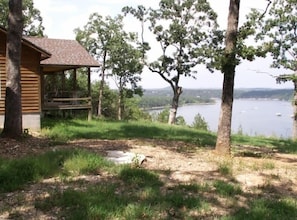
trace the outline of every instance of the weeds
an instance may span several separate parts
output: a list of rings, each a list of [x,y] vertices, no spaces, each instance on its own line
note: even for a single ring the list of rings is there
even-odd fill
[[[270,219],[274,220],[283,219],[287,219],[291,220],[296,219],[297,213],[297,203],[296,199],[288,198],[284,198],[279,200],[275,200],[260,198],[261,199],[256,199],[250,202],[250,208],[248,209],[241,208],[233,217],[227,217],[222,219],[228,220],[237,219],[245,219],[248,215],[248,219],[252,220],[265,219]]]
[[[71,175],[74,176],[80,174],[92,173],[97,172],[103,167],[107,169],[111,167],[111,163],[99,156],[82,150],[61,150],[57,151],[50,151],[44,154],[37,156],[31,156],[20,159],[6,160],[0,160],[0,192],[6,192],[13,191],[19,189],[23,187],[27,184],[32,182],[36,182],[44,178],[55,176],[67,176]]]
[[[233,171],[233,167],[232,169],[233,165],[231,158],[230,160],[224,160],[224,161],[219,163],[218,168],[219,173],[223,175],[224,176],[232,176]]]
[[[265,170],[273,170],[275,168],[275,164],[274,163],[269,161],[265,161],[262,165],[262,168]]]
[[[242,193],[242,191],[239,185],[234,185],[236,184],[229,183],[219,180],[218,180],[214,182],[213,186],[215,187],[216,191],[219,195],[221,195],[225,197],[232,197],[236,195],[238,195]]]

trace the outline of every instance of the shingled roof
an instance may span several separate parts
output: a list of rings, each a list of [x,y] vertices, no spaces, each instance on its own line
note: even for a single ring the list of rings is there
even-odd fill
[[[83,46],[82,46],[75,40],[54,39],[34,37],[25,37],[25,39],[29,41],[33,44],[43,49],[51,54],[51,57],[40,62],[44,72],[55,72],[70,69],[82,67],[98,67],[100,66],[99,62],[94,59],[85,49]]]
[[[40,52],[41,56],[41,60],[48,59],[50,56],[51,58],[51,54],[47,51],[42,48],[41,48],[29,41],[24,38],[22,38],[22,44],[27,46],[31,48],[36,51]],[[6,36],[7,34],[7,30],[1,26],[0,27],[0,34],[1,32]]]

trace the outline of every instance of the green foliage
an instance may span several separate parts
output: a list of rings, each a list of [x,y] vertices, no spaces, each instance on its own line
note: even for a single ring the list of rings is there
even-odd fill
[[[40,14],[40,11],[34,7],[34,3],[33,0],[23,0],[23,9],[24,23],[23,34],[27,36],[43,36],[44,26],[43,28],[42,22],[42,18]],[[0,12],[1,10],[0,17],[0,26],[7,28],[7,19],[9,10],[8,8],[8,4],[9,0],[0,0]]]
[[[183,141],[201,146],[213,146],[215,143],[215,138],[214,134],[208,132],[195,130],[187,127],[178,126],[176,127],[172,127],[166,124],[157,123],[153,123],[146,121],[142,121],[132,122],[134,121],[124,122],[95,120],[89,122],[84,120],[52,120],[48,119],[42,123],[42,133],[48,137],[58,141],[64,141],[83,138],[88,139],[120,139],[141,138],[156,139],[178,141]],[[199,137],[199,143],[197,143],[197,137]]]
[[[219,173],[225,176],[231,176],[233,172],[232,165],[232,161],[223,161],[219,163],[219,165],[218,169]]]
[[[65,159],[63,163],[63,168],[64,174],[70,175],[73,176],[84,174],[90,174],[92,173],[96,174],[99,172],[99,168],[103,167],[107,167],[111,166],[111,163],[102,157],[99,156],[86,151],[80,150],[76,150],[72,157]]]
[[[183,141],[200,146],[214,146],[216,137],[212,132],[197,130],[192,128],[176,126],[172,127],[163,123],[156,123],[145,121],[133,121],[125,122],[127,121],[119,122],[114,121],[94,120],[90,121],[76,119],[68,120],[47,119],[42,121],[42,134],[57,141],[65,141],[84,138],[89,139],[99,139],[97,138],[114,140],[119,139],[142,138],[167,140],[178,141]],[[258,136],[253,137],[242,135],[232,135],[232,144],[237,145],[249,145],[273,149],[277,149],[279,152],[297,154],[297,142],[287,139],[270,138]]]
[[[200,1],[187,0],[183,1],[171,0],[161,0],[158,9],[147,9],[140,5],[136,10],[130,7],[125,7],[123,10],[125,14],[130,13],[136,17],[141,22],[143,31],[144,22],[148,23],[148,28],[152,34],[154,34],[156,40],[159,44],[161,49],[155,60],[147,64],[151,71],[160,75],[161,79],[168,83],[173,92],[173,96],[171,106],[173,109],[177,110],[179,102],[179,98],[182,93],[182,88],[179,84],[181,77],[191,77],[195,78],[196,71],[193,69],[199,64],[203,64],[207,62],[211,62],[212,49],[216,47],[220,42],[215,36],[214,32],[216,31],[217,25],[216,20],[217,16],[206,0]],[[144,39],[142,40],[144,46]],[[142,32],[142,37],[144,36]]]
[[[236,145],[236,144],[243,145],[247,144],[248,145],[261,147],[273,149],[277,149],[279,152],[296,154],[297,152],[297,142],[289,139],[285,139],[279,138],[281,139],[273,138],[262,137],[260,136],[253,137],[242,135],[233,135],[232,139],[232,143]]]
[[[175,124],[178,125],[185,126],[186,125],[186,121],[185,121],[184,117],[180,116],[178,116],[177,115]]]
[[[102,111],[102,116],[108,119],[113,119],[114,121],[117,117],[117,97],[118,95],[116,91],[110,89],[108,85],[104,84],[103,92],[102,107],[101,105]],[[99,93],[100,81],[96,81],[92,82],[92,104],[93,114],[97,115],[98,109]]]
[[[194,118],[194,122],[192,123],[192,127],[199,130],[203,130],[207,131],[208,129],[208,125],[204,118],[198,113],[199,114],[196,114]]]
[[[3,160],[5,159],[0,160],[0,192],[15,191],[13,190],[19,189],[30,182],[38,181],[42,178],[51,176],[57,174],[60,170],[62,165],[65,158],[69,156],[70,152],[49,152],[43,155],[37,157],[31,156],[26,158],[9,160]]]
[[[119,16],[112,18],[109,16],[103,17],[97,13],[90,14],[89,20],[82,30],[78,28],[75,31],[77,40],[95,57],[102,62],[101,75],[101,81],[104,82],[104,77],[107,73],[114,77],[118,90],[118,99],[117,109],[118,119],[124,119],[125,99],[128,98],[132,98],[134,94],[142,95],[142,88],[137,85],[141,79],[140,75],[143,68],[143,53],[142,49],[138,48],[139,43],[137,39],[137,35],[134,33],[128,33],[123,30],[123,17]]]
[[[268,9],[264,15],[261,11],[254,10],[250,13],[248,17],[251,22],[255,27],[256,30],[255,35],[255,40],[258,41],[261,46],[265,51],[270,53],[273,58],[273,62],[272,67],[278,68],[282,67],[293,71],[293,74],[281,74],[277,79],[278,83],[289,81],[295,81],[296,77],[297,62],[296,60],[297,56],[297,40],[296,25],[297,23],[296,18],[297,8],[295,0],[277,0],[270,3]]]
[[[120,173],[119,174],[119,178],[121,179],[131,186],[132,188],[137,187],[154,187],[159,186],[160,188],[163,184],[159,179],[158,175],[144,169],[138,168],[131,168],[127,167],[127,168],[122,169]]]
[[[138,97],[133,97],[125,100],[125,106],[123,114],[123,119],[126,120],[131,120],[135,121],[142,120],[146,120],[150,121],[152,120],[150,114],[147,112],[146,112],[139,108],[139,101],[140,101]]]
[[[36,156],[30,156],[19,159],[13,159],[9,160],[1,159],[0,162],[0,192],[6,192],[13,191],[19,189],[23,187],[29,183],[38,181],[44,178],[61,175],[65,176],[75,176],[79,174],[89,174],[99,172],[100,169],[109,169],[112,165],[109,161],[95,154],[82,150],[75,150],[65,150],[49,151],[44,154]]]
[[[220,180],[218,180],[213,183],[215,184],[213,184],[218,194],[219,194],[225,197],[232,197],[236,195],[240,195],[242,192],[241,188],[237,185],[227,182]]]
[[[157,114],[157,121],[163,123],[168,123],[169,113],[169,109],[167,108],[163,110]]]
[[[294,219],[297,215],[296,200],[291,198],[284,198],[276,200],[275,199],[267,198],[260,198],[254,200],[250,202],[250,209],[242,208],[235,213],[233,217],[227,217],[222,219],[227,220],[236,220],[245,219],[247,218],[252,220],[265,219],[270,219],[274,220],[283,219]]]

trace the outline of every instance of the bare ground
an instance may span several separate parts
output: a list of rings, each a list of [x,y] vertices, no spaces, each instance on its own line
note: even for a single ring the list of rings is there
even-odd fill
[[[97,153],[101,155],[105,155],[106,150],[121,150],[144,154],[146,159],[141,166],[147,169],[160,171],[162,180],[166,187],[181,183],[192,183],[194,182],[202,184],[214,180],[229,180],[230,176],[223,175],[219,170],[225,166],[231,167],[232,173],[231,175],[232,181],[239,183],[243,191],[249,195],[256,195],[261,193],[261,196],[285,195],[297,197],[297,155],[283,154],[276,151],[258,148],[251,146],[234,146],[238,153],[230,158],[221,157],[214,152],[212,148],[204,148],[197,149],[188,144],[181,142],[175,142],[151,140],[77,140],[61,145],[53,144],[46,139],[33,137],[21,142],[4,139],[0,139],[0,156],[10,158],[19,158],[28,155],[39,154],[46,151],[63,148],[83,148]],[[69,187],[86,187],[99,182],[110,177],[108,173],[101,173],[97,175],[80,176],[69,182],[62,181],[57,178],[46,179],[41,182],[29,185],[22,190],[9,193],[0,194],[0,219],[56,219],[60,210],[52,210],[48,213],[44,213],[34,207],[35,201],[46,197],[54,190],[63,190]],[[222,200],[220,205],[212,208],[213,215],[220,216],[229,213],[232,208],[231,205]],[[237,198],[238,202],[241,206],[245,207],[247,198],[243,196]],[[273,188],[273,193],[263,194],[263,188],[268,189]],[[84,185],[80,184],[83,180]]]

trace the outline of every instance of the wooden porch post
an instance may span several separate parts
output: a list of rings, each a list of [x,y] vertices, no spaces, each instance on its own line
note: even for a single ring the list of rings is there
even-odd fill
[[[88,69],[88,96],[90,99],[88,104],[91,106],[88,111],[88,120],[89,122],[92,118],[92,105],[91,90],[91,70],[89,66]]]
[[[73,72],[73,87],[74,97],[77,97],[77,93],[76,95],[77,91],[77,69],[74,69]]]
[[[61,75],[62,88],[62,92],[65,92],[66,85],[65,87],[66,84],[65,81],[65,72],[63,71],[62,70]]]

